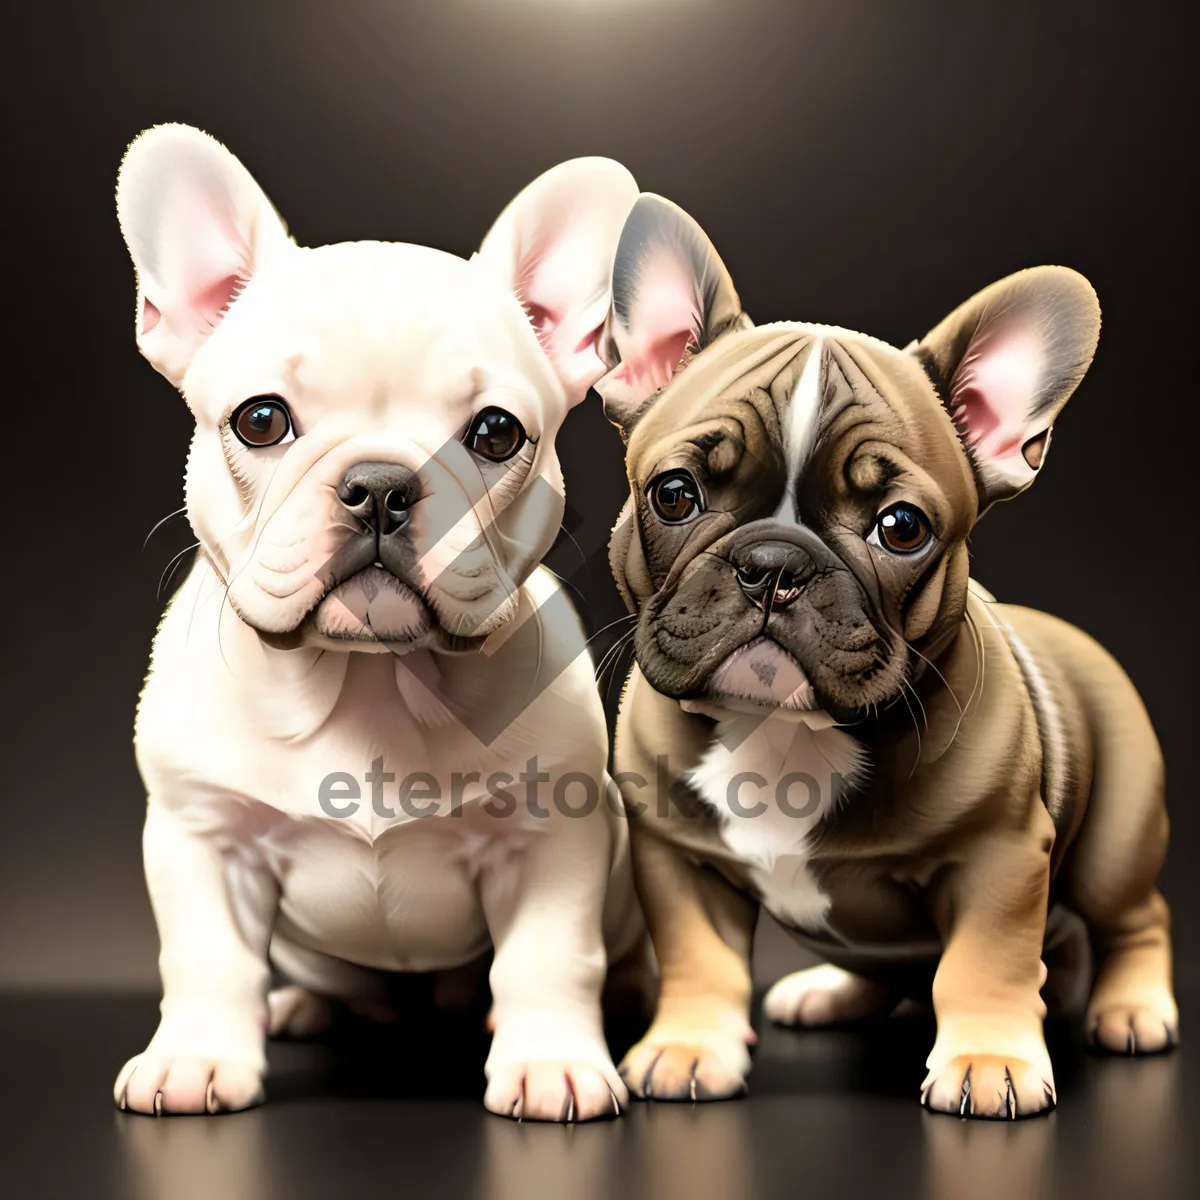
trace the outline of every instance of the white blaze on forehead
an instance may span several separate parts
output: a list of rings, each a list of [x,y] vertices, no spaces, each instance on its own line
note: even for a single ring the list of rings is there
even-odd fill
[[[777,520],[795,521],[795,493],[800,476],[815,446],[818,431],[824,386],[823,357],[823,339],[815,338],[789,402],[783,421],[783,451],[787,468],[787,486],[776,515]]]

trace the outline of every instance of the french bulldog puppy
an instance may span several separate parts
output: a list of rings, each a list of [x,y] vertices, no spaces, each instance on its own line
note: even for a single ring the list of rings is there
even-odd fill
[[[629,172],[607,159],[580,159],[553,169],[516,197],[470,262],[423,246],[366,242],[300,249],[244,167],[218,142],[184,125],[148,130],[128,149],[117,187],[120,224],[138,275],[137,345],[183,394],[196,423],[187,469],[186,510],[200,548],[159,629],[137,719],[136,754],[148,793],[144,867],[161,940],[162,1019],[147,1048],[123,1067],[114,1087],[119,1107],[146,1113],[211,1113],[261,1102],[267,1029],[300,1033],[322,1024],[332,997],[368,1013],[384,1013],[383,971],[440,971],[477,961],[494,947],[486,1107],[505,1116],[578,1121],[617,1112],[626,1094],[604,1043],[599,999],[607,968],[637,952],[640,925],[618,804],[581,805],[578,788],[606,781],[607,732],[580,623],[540,560],[556,538],[564,505],[555,437],[567,413],[604,369],[594,344],[609,309],[609,272],[621,226],[638,193]],[[289,982],[267,1000],[272,967]]]
[[[615,776],[627,794],[636,880],[662,971],[657,1019],[621,1067],[631,1090],[652,1099],[721,1098],[743,1091],[748,1067],[751,935],[761,905],[827,961],[775,984],[764,1007],[775,1022],[810,1027],[888,1011],[902,995],[931,995],[938,1029],[920,1096],[933,1111],[1016,1118],[1054,1105],[1054,1076],[1043,1036],[1043,993],[1070,998],[1085,925],[1099,959],[1086,1010],[1090,1037],[1115,1053],[1154,1053],[1177,1040],[1166,904],[1154,885],[1167,844],[1161,754],[1142,702],[1119,666],[1085,634],[1045,614],[997,603],[969,580],[968,535],[988,507],[1023,490],[1042,468],[1055,419],[1091,363],[1101,321],[1095,294],[1081,275],[1057,266],[1023,271],[985,289],[904,351],[846,329],[790,322],[752,327],[724,266],[695,222],[667,201],[645,194],[634,207],[619,244],[604,352],[613,370],[596,386],[626,438],[630,497],[610,543],[613,573],[636,622],[636,664],[625,686],[615,740]],[[674,790],[649,800],[645,782],[666,775]]]

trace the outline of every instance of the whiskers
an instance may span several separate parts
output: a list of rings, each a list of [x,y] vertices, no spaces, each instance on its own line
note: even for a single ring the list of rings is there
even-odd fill
[[[156,592],[156,599],[161,602],[164,592],[168,589],[180,562],[190,553],[199,547],[199,541],[193,541],[171,557],[161,573]],[[186,513],[186,505],[169,513],[154,524],[143,541],[142,552],[146,550],[151,540],[157,532],[174,519]]]
[[[637,630],[637,614],[626,614],[598,630],[588,641],[589,646],[609,630],[627,625],[630,627],[621,630],[599,659],[595,669],[595,675],[598,685],[604,685],[606,672],[608,677],[605,693],[606,703],[611,693],[612,682],[620,672],[620,668],[626,653],[632,649],[633,639]]]
[[[908,701],[908,694],[911,694],[920,709],[922,722],[927,733],[928,731],[928,719],[921,699],[913,686],[905,676],[901,678],[902,689],[900,695],[904,701],[912,719],[917,742],[917,749],[913,765],[910,770],[908,778],[912,778],[920,764],[922,751],[922,732],[917,723],[916,715]]]
[[[976,660],[976,678],[974,682],[965,707],[960,711],[960,716],[950,743],[951,746],[957,736],[966,712],[974,702],[977,692],[982,697],[985,680],[986,663],[985,658],[985,644],[981,631],[968,606],[964,613],[964,620],[971,634]]]
[[[560,522],[560,532],[571,542],[579,556],[581,566],[586,573],[588,566],[588,561],[579,543],[572,533],[566,527],[565,523]]]
[[[560,583],[574,592],[582,605],[586,606],[590,603],[587,598],[581,590],[571,581],[552,569],[546,563],[539,564]]]
[[[192,542],[173,556],[164,569],[160,577],[156,594],[156,598],[160,603],[165,589],[169,587],[171,580],[184,557],[199,548],[201,542],[197,541]]]
[[[186,505],[185,505],[169,513],[155,523],[146,536],[144,540],[142,549],[144,552],[155,533],[173,519],[186,513]]]
[[[969,607],[964,612],[964,622],[970,634],[976,662],[976,674],[965,703],[963,703],[938,667],[894,629],[893,633],[914,655],[930,668],[949,694],[958,712],[958,717],[952,734],[945,748],[946,752],[954,745],[967,714],[971,709],[977,698],[982,696],[986,677],[986,659],[984,638],[976,620]],[[909,679],[907,668],[902,683],[901,695],[908,704],[905,692],[910,693],[921,707],[922,716],[928,733],[928,722],[918,694]],[[918,731],[918,763],[920,754],[920,735]],[[913,713],[914,727],[917,718]]]
[[[580,604],[586,607],[590,606],[589,599],[575,582],[549,566],[548,562],[544,560],[539,565],[575,594]],[[577,540],[567,528],[565,524],[560,522],[560,535],[571,543],[579,557],[581,569],[586,583],[588,572],[588,563],[583,551]],[[551,553],[560,545],[557,539],[556,541]],[[574,578],[580,574],[576,572]]]

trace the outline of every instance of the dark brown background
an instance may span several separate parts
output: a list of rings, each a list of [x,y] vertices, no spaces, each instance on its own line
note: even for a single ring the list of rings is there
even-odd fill
[[[1200,1024],[1197,713],[1194,357],[1196,5],[1158,0],[455,0],[31,1],[0,0],[4,329],[2,366],[4,595],[0,618],[4,769],[0,834],[0,989],[0,1056],[0,1192],[25,1197],[395,1196],[768,1197],[1177,1197],[1198,1195],[1195,1037]],[[803,318],[850,325],[904,345],[981,286],[1022,266],[1059,261],[1084,271],[1098,288],[1106,318],[1096,365],[1064,416],[1044,476],[1028,495],[990,515],[975,538],[976,576],[1005,598],[1051,609],[1097,635],[1120,657],[1142,691],[1166,746],[1175,832],[1164,888],[1176,912],[1185,1048],[1149,1063],[1086,1056],[1077,1027],[1049,1029],[1061,1105],[1054,1115],[1011,1127],[922,1114],[915,1100],[933,1030],[920,1020],[795,1035],[763,1027],[748,1102],[697,1106],[639,1105],[620,1122],[569,1130],[514,1125],[483,1113],[479,1029],[434,1032],[419,1022],[347,1047],[272,1045],[268,1106],[237,1117],[156,1122],[112,1111],[109,1092],[117,1068],[154,1030],[156,940],[142,881],[139,839],[143,800],[129,742],[134,708],[159,607],[154,593],[163,567],[190,540],[178,519],[141,548],[148,529],[180,503],[189,424],[183,404],[134,350],[132,273],[116,228],[112,185],[124,145],[146,125],[188,120],[223,138],[258,176],[304,244],[365,237],[409,240],[469,253],[506,200],[540,171],[575,154],[611,154],[699,217],[726,258],[756,319]],[[562,452],[581,545],[601,545],[622,497],[619,440],[594,409],[572,415]],[[620,610],[603,568],[586,579],[587,618],[598,628]],[[765,979],[795,954],[774,934],[759,965]]]
[[[1049,609],[1083,626],[1114,650],[1141,689],[1166,747],[1175,835],[1164,886],[1178,916],[1181,978],[1197,980],[1197,763],[1194,396],[1195,128],[1194,19],[1183,5],[855,0],[559,0],[171,5],[126,3],[7,5],[4,80],[6,345],[4,371],[4,803],[0,844],[0,983],[77,988],[155,987],[155,937],[141,878],[139,833],[143,799],[129,744],[134,708],[159,607],[154,594],[162,567],[189,540],[179,519],[141,546],[153,522],[179,506],[189,424],[183,403],[133,347],[133,277],[115,223],[112,186],[124,146],[143,127],[169,119],[199,124],[226,142],[261,181],[303,244],[367,237],[414,241],[469,254],[504,203],[537,173],[574,154],[607,154],[625,161],[643,185],[683,203],[712,234],[756,319],[803,318],[847,325],[904,345],[977,289],[1012,270],[1043,262],[1074,265],[1096,284],[1106,317],[1096,364],[1062,419],[1045,475],[1029,494],[991,514],[975,535],[975,575],[1004,598]],[[562,454],[585,548],[601,543],[622,497],[619,440],[594,409],[571,417]],[[588,619],[599,625],[621,610],[602,568],[587,579]]]

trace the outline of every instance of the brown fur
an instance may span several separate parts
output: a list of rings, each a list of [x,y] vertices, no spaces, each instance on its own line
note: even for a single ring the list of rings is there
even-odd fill
[[[921,1098],[933,1110],[1005,1118],[1051,1108],[1056,1094],[1042,1030],[1047,997],[1078,992],[1080,917],[1098,960],[1085,1019],[1096,1044],[1119,1053],[1163,1051],[1177,1040],[1166,905],[1155,886],[1167,841],[1161,754],[1144,707],[1121,668],[1087,635],[1045,614],[1000,604],[969,581],[966,537],[987,506],[1024,488],[1042,464],[1052,421],[1082,376],[1094,348],[1099,314],[1087,283],[1057,267],[1024,272],[970,300],[909,353],[843,330],[792,324],[749,329],[723,267],[689,218],[652,197],[635,211],[616,274],[608,351],[616,362],[652,340],[637,330],[638,277],[663,230],[683,225],[690,262],[707,281],[695,294],[720,300],[720,328],[701,304],[691,336],[693,360],[648,401],[621,381],[600,389],[627,437],[631,497],[611,543],[614,574],[638,621],[638,659],[623,696],[615,744],[615,771],[653,778],[664,755],[675,779],[697,766],[713,740],[715,723],[687,702],[704,694],[715,664],[762,626],[800,663],[823,708],[836,715],[870,752],[871,774],[809,837],[807,866],[828,903],[827,919],[793,931],[835,967],[784,979],[767,998],[768,1014],[792,1024],[815,1024],[884,1011],[905,994],[931,997],[939,1028]],[[637,884],[661,966],[662,992],[654,1026],[626,1058],[622,1073],[634,1092],[657,1099],[714,1098],[741,1092],[749,1065],[750,944],[760,899],[754,874],[723,839],[716,816],[695,795],[663,810],[628,790]],[[954,414],[965,362],[1014,314],[1030,328],[1051,330],[1042,348],[1040,386],[1023,412],[1022,454],[988,458]],[[818,568],[797,611],[760,615],[729,581],[746,531],[804,546]],[[861,541],[884,494],[919,503],[932,522],[935,544],[917,564],[879,556]],[[787,407],[814,346],[823,353],[820,432],[802,473],[788,484]],[[704,482],[708,510],[682,528],[656,520],[645,499],[651,481],[680,464]],[[838,637],[855,624],[879,630],[878,670],[841,664]]]

